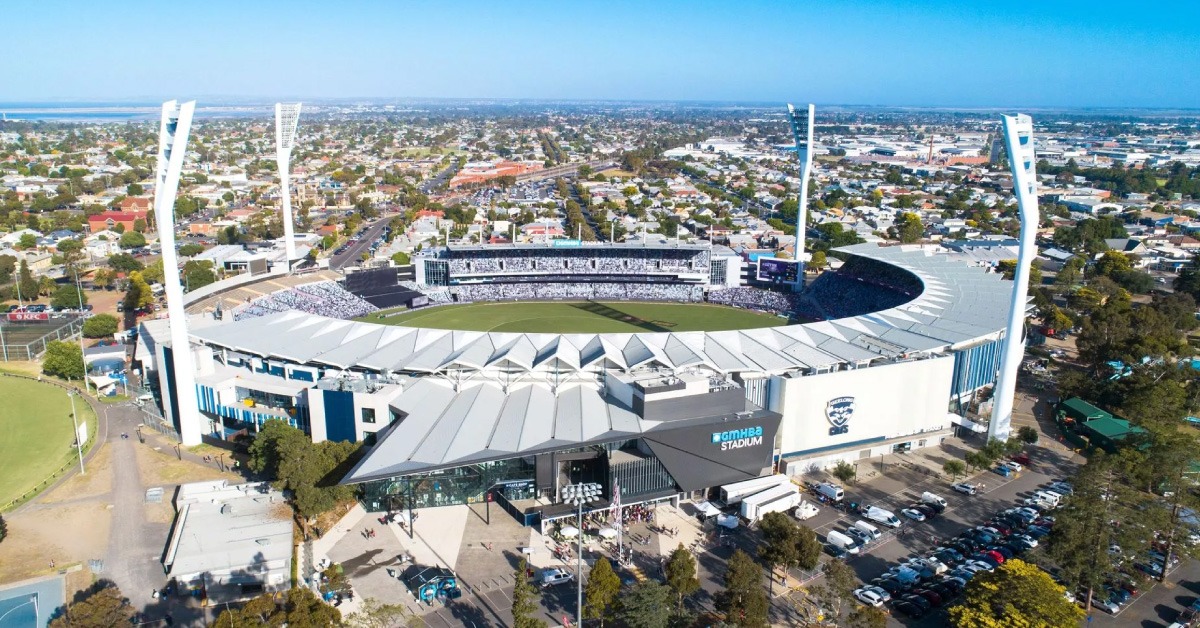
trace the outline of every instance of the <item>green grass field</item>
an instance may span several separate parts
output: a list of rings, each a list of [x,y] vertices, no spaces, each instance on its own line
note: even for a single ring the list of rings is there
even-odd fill
[[[717,305],[671,303],[581,301],[577,302],[534,302],[457,304],[431,308],[380,318],[378,313],[359,319],[369,322],[437,329],[452,329],[478,331],[552,333],[601,333],[710,331],[770,327],[788,324],[785,318]]]
[[[20,497],[26,492],[37,487],[42,480],[72,459],[74,441],[70,402],[64,389],[49,384],[12,377],[0,377],[0,400],[4,401],[0,413],[0,507]],[[75,404],[79,420],[87,422],[89,431],[94,433],[97,421],[86,401],[77,398]]]

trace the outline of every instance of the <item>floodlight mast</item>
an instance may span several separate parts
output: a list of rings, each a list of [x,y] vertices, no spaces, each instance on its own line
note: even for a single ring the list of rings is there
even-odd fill
[[[800,185],[797,197],[797,220],[796,225],[795,258],[799,266],[796,283],[792,285],[795,292],[804,288],[804,267],[808,259],[804,249],[807,220],[808,198],[808,186],[811,176],[813,145],[813,132],[815,109],[813,104],[808,104],[806,117],[796,111],[793,105],[788,103],[788,116],[799,163]]]
[[[154,195],[154,208],[164,271],[163,282],[167,303],[176,404],[164,404],[164,413],[172,418],[177,425],[182,444],[186,446],[198,445],[201,441],[201,417],[197,403],[193,355],[190,347],[175,237],[174,205],[186,152],[195,105],[195,100],[181,104],[174,100],[163,103],[160,126],[160,144],[158,153]]]
[[[988,429],[988,439],[1007,440],[1011,434],[1011,425],[1018,372],[1024,353],[1024,326],[1027,307],[1031,264],[1037,252],[1035,237],[1040,220],[1036,188],[1035,155],[1032,120],[1028,115],[1002,116],[1005,145],[1013,180],[1013,191],[1017,198],[1021,228],[1018,255],[1014,278],[1013,292],[1001,359],[999,378],[996,385],[992,411]]]
[[[280,177],[282,216],[284,231],[286,261],[289,266],[296,257],[293,221],[291,207],[290,184],[290,156],[294,143],[302,103],[276,103],[276,120],[277,168]]]

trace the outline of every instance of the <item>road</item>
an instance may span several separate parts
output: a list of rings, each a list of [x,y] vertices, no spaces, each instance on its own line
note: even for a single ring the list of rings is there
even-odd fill
[[[334,270],[340,270],[345,267],[359,264],[361,260],[361,254],[368,251],[371,245],[379,236],[390,221],[392,217],[384,217],[369,224],[366,230],[356,243],[348,247],[343,253],[334,255],[330,259],[330,268]]]
[[[428,196],[441,187],[446,182],[456,174],[463,159],[456,159],[445,169],[440,172],[435,176],[422,182],[418,187],[421,192]]]

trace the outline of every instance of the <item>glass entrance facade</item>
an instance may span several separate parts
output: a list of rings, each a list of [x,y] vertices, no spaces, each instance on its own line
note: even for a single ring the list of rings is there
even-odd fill
[[[362,484],[361,502],[368,511],[398,511],[410,508],[422,508],[484,502],[487,489],[494,487],[503,491],[509,500],[531,499],[535,497],[535,466],[533,456],[471,465],[429,473],[369,482]]]

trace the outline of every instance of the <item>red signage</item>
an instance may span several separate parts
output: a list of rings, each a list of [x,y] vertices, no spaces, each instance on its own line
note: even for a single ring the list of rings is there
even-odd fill
[[[48,321],[50,318],[49,312],[12,312],[7,314],[8,320],[11,321]]]

